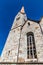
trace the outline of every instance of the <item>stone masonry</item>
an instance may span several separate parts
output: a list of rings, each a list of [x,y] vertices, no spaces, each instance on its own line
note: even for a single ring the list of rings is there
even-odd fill
[[[22,7],[21,11],[17,14],[14,20],[14,22],[9,33],[8,37],[6,41],[6,44],[5,44],[0,60],[1,58],[0,62],[24,62],[22,63],[28,62],[32,62],[30,61],[35,62],[43,62],[43,17],[38,24],[37,22],[30,20],[28,20],[24,10],[24,7]],[[29,32],[33,32],[34,34],[35,42],[37,55],[37,59],[36,60],[34,59],[27,59],[27,35],[25,35]],[[28,24],[29,22],[29,26]]]

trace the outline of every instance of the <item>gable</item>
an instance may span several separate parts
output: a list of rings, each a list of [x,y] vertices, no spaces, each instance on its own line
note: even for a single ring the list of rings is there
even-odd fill
[[[24,33],[28,33],[26,32],[32,31],[33,32],[39,28],[40,28],[38,23],[28,20],[23,27],[22,32]]]

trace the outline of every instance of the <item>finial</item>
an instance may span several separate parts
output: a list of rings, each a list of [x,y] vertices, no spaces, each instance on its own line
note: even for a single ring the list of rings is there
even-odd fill
[[[24,6],[23,6],[20,12],[23,13],[25,13],[24,8]]]

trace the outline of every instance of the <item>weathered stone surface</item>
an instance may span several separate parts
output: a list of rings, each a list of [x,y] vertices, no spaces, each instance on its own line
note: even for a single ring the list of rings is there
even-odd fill
[[[18,62],[25,62],[24,58],[20,57],[19,59],[18,57]]]
[[[11,31],[9,32],[8,38],[7,37],[6,44],[5,45],[0,59],[1,59],[0,62],[2,61],[2,62],[17,62],[17,59],[18,59],[18,62],[30,62],[30,61],[33,62],[34,60],[31,61],[31,59],[27,59],[27,34],[28,32],[33,32],[34,33],[35,45],[36,45],[37,58],[38,58],[38,62],[43,62],[43,36],[41,31],[41,29],[38,23],[35,22],[34,21],[27,20],[26,14],[23,14],[19,12],[18,15],[15,18],[13,25],[12,25]],[[40,22],[41,27],[43,27],[42,23],[43,24],[43,22],[42,21]],[[23,27],[21,31],[21,27]],[[23,26],[24,23],[26,24]],[[30,25],[27,24],[30,23]],[[26,23],[25,22],[26,22]],[[28,60],[28,61],[27,61]]]

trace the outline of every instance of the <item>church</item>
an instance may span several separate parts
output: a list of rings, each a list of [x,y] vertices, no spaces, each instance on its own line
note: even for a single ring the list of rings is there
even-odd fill
[[[40,23],[38,23],[35,21],[27,18],[26,13],[25,15],[24,7],[22,7],[20,11],[19,13],[18,11],[18,13],[15,17],[13,24],[9,33],[4,47],[2,52],[1,59],[2,62],[21,62],[19,63],[24,62],[22,63],[29,62],[43,62],[43,18],[40,18],[42,19],[38,22]]]

